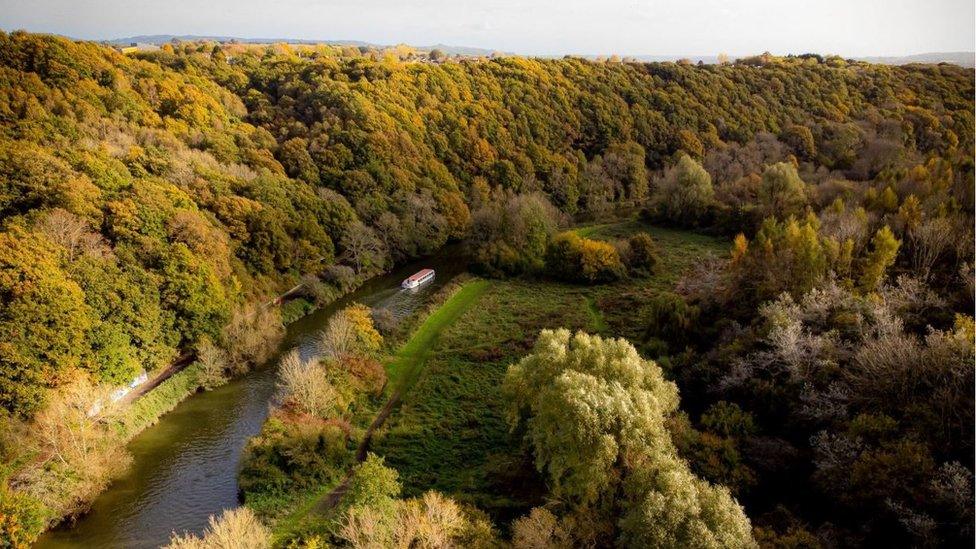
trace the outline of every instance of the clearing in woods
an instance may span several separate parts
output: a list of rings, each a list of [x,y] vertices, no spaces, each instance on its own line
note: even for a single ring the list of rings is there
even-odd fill
[[[386,464],[398,470],[404,497],[416,496],[428,490],[436,490],[488,512],[502,526],[542,502],[547,491],[517,433],[509,432],[501,388],[508,366],[528,353],[541,329],[562,327],[631,339],[650,358],[656,358],[645,340],[648,303],[660,292],[672,291],[681,274],[706,255],[725,255],[730,244],[725,240],[683,231],[657,228],[632,219],[628,221],[584,227],[586,237],[609,240],[627,237],[641,229],[652,234],[661,252],[654,274],[596,286],[570,284],[549,280],[471,280],[422,323],[386,365],[392,389],[390,401],[377,413],[357,457],[365,456],[364,448],[385,458]],[[314,495],[274,528],[278,534],[328,515],[333,503],[342,495],[342,482]]]
[[[391,377],[411,387],[402,394],[402,402],[373,437],[371,451],[385,458],[387,465],[398,469],[405,496],[414,496],[433,489],[465,502],[473,503],[504,524],[541,502],[546,491],[518,437],[508,432],[501,386],[508,366],[527,354],[541,329],[563,327],[630,339],[640,347],[645,343],[647,303],[658,293],[672,290],[681,273],[706,254],[723,255],[728,251],[728,241],[688,232],[656,228],[633,220],[584,228],[588,238],[609,239],[624,238],[640,230],[649,231],[660,248],[660,261],[653,275],[599,286],[584,286],[544,280],[507,279],[495,281],[484,288],[476,305],[439,324],[437,340],[412,338],[391,368]],[[421,367],[411,366],[411,358],[419,356]],[[419,347],[407,349],[417,339]]]

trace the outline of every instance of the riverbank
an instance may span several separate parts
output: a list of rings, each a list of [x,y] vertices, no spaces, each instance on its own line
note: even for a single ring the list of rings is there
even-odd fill
[[[344,293],[326,305],[300,317],[288,326],[284,341],[267,363],[213,391],[194,393],[192,366],[175,375],[135,402],[129,409],[120,431],[137,433],[128,447],[134,458],[132,467],[93,503],[91,512],[80,518],[74,528],[60,527],[42,537],[41,547],[115,546],[138,547],[157,547],[167,541],[172,530],[198,532],[206,526],[208,516],[238,504],[237,464],[246,440],[260,431],[268,412],[268,404],[274,395],[276,360],[282,350],[297,347],[310,354],[316,346],[317,335],[334,312],[356,301],[387,310],[399,320],[405,319],[463,268],[463,261],[456,260],[457,249],[449,247],[440,254],[398,267],[389,273],[366,280],[356,290]],[[416,292],[400,292],[399,281],[423,266],[434,266],[439,274],[437,280]]]
[[[292,468],[265,470],[267,456],[275,455],[300,442],[302,435],[316,421],[285,413],[273,413],[258,435],[249,445],[242,472],[244,478],[272,478],[282,475],[291,479],[285,486],[262,483],[244,492],[244,503],[271,525],[277,539],[305,538],[315,533],[309,529],[320,522],[322,516],[340,496],[351,468],[365,458],[373,432],[379,428],[396,407],[408,387],[408,381],[418,376],[424,360],[423,349],[437,339],[438,334],[472,306],[490,283],[486,280],[460,277],[435,293],[423,308],[403,320],[395,333],[387,336],[382,360],[388,381],[379,397],[361,396],[342,422],[347,422],[344,450],[340,452],[326,451],[330,461],[296,470]]]
[[[283,330],[277,312],[255,309],[256,322],[271,322],[271,326],[250,326],[254,321],[238,313],[228,326],[227,351],[210,346],[217,361],[207,364],[197,360],[196,352],[184,351],[178,359],[115,403],[106,406],[107,397],[90,400],[80,393],[65,404],[72,417],[59,420],[63,425],[43,427],[46,433],[35,443],[31,440],[34,435],[29,425],[22,435],[32,445],[24,447],[33,457],[23,460],[20,469],[9,473],[11,488],[34,500],[32,515],[41,519],[32,525],[33,533],[26,539],[32,539],[45,530],[73,523],[90,511],[92,503],[118,479],[128,474],[129,453],[125,446],[135,437],[151,426],[189,397],[205,388],[212,389],[248,372],[255,363],[263,362],[266,349],[277,345]],[[83,440],[82,445],[67,459],[59,444],[71,444],[71,439]],[[75,411],[104,408],[97,416]],[[98,402],[94,407],[85,402]]]

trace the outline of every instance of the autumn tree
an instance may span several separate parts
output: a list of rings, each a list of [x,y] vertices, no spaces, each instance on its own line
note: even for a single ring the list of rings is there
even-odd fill
[[[886,225],[877,231],[871,242],[871,250],[864,259],[860,281],[860,288],[865,291],[873,291],[881,281],[887,268],[894,264],[901,242],[896,239],[890,229]]]
[[[624,268],[618,253],[614,246],[609,243],[583,238],[571,230],[555,236],[546,253],[546,267],[548,272],[560,278],[591,283],[612,281],[624,275]]]
[[[16,228],[10,231],[0,232],[0,300],[5,304],[0,310],[0,405],[16,414],[28,416],[38,409],[44,400],[44,389],[57,386],[68,371],[79,366],[83,355],[87,352],[85,335],[92,325],[93,320],[82,290],[61,268],[58,249],[43,237]]]
[[[234,509],[225,510],[219,517],[211,515],[207,527],[200,537],[191,533],[179,534],[174,533],[166,549],[220,549],[233,547],[240,549],[268,549],[271,545],[271,533],[248,507],[241,506]]]
[[[299,412],[327,419],[339,416],[344,412],[347,403],[345,399],[330,381],[324,366],[314,359],[303,360],[295,349],[280,359],[278,389],[281,400],[288,406]]]

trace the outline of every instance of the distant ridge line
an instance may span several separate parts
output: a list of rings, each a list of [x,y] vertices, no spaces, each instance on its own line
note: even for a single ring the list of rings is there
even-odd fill
[[[338,40],[283,38],[245,38],[230,36],[208,35],[187,35],[155,34],[110,39],[99,41],[113,45],[126,45],[133,43],[161,45],[175,40],[184,41],[201,41],[234,42],[245,44],[263,44],[284,43],[306,45],[322,44],[336,46],[387,48],[396,44],[383,44],[357,40]],[[848,59],[886,65],[903,65],[915,63],[929,64],[950,63],[969,68],[976,68],[976,52],[968,51],[954,51],[952,52],[930,52],[906,55],[874,56],[840,56]],[[520,55],[520,54],[484,48],[438,44],[424,46],[411,46],[421,51],[440,50],[449,55],[476,56],[488,56],[494,53],[502,53],[506,55]],[[718,62],[718,55],[623,55],[619,57],[645,62],[665,62],[687,59],[694,63],[714,64]],[[606,58],[610,54],[573,55],[589,59]],[[526,57],[559,58],[564,55],[525,55]],[[742,55],[729,55],[731,59],[746,57]]]

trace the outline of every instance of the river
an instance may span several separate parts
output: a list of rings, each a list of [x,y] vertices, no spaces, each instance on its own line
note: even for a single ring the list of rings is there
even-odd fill
[[[172,532],[203,532],[210,515],[238,506],[237,474],[244,445],[248,439],[259,432],[269,412],[269,404],[274,394],[277,358],[296,346],[306,357],[314,352],[316,336],[334,312],[355,301],[377,308],[389,308],[397,318],[402,318],[424,305],[432,294],[465,268],[457,246],[452,246],[431,257],[405,265],[388,274],[371,279],[353,293],[289,325],[277,355],[267,363],[215,390],[190,396],[157,423],[133,439],[128,447],[133,457],[132,467],[94,501],[91,511],[71,526],[64,526],[44,534],[34,546],[41,549],[69,547],[102,548],[150,548],[167,544]],[[400,281],[424,267],[436,269],[436,278],[416,290],[400,290]]]

